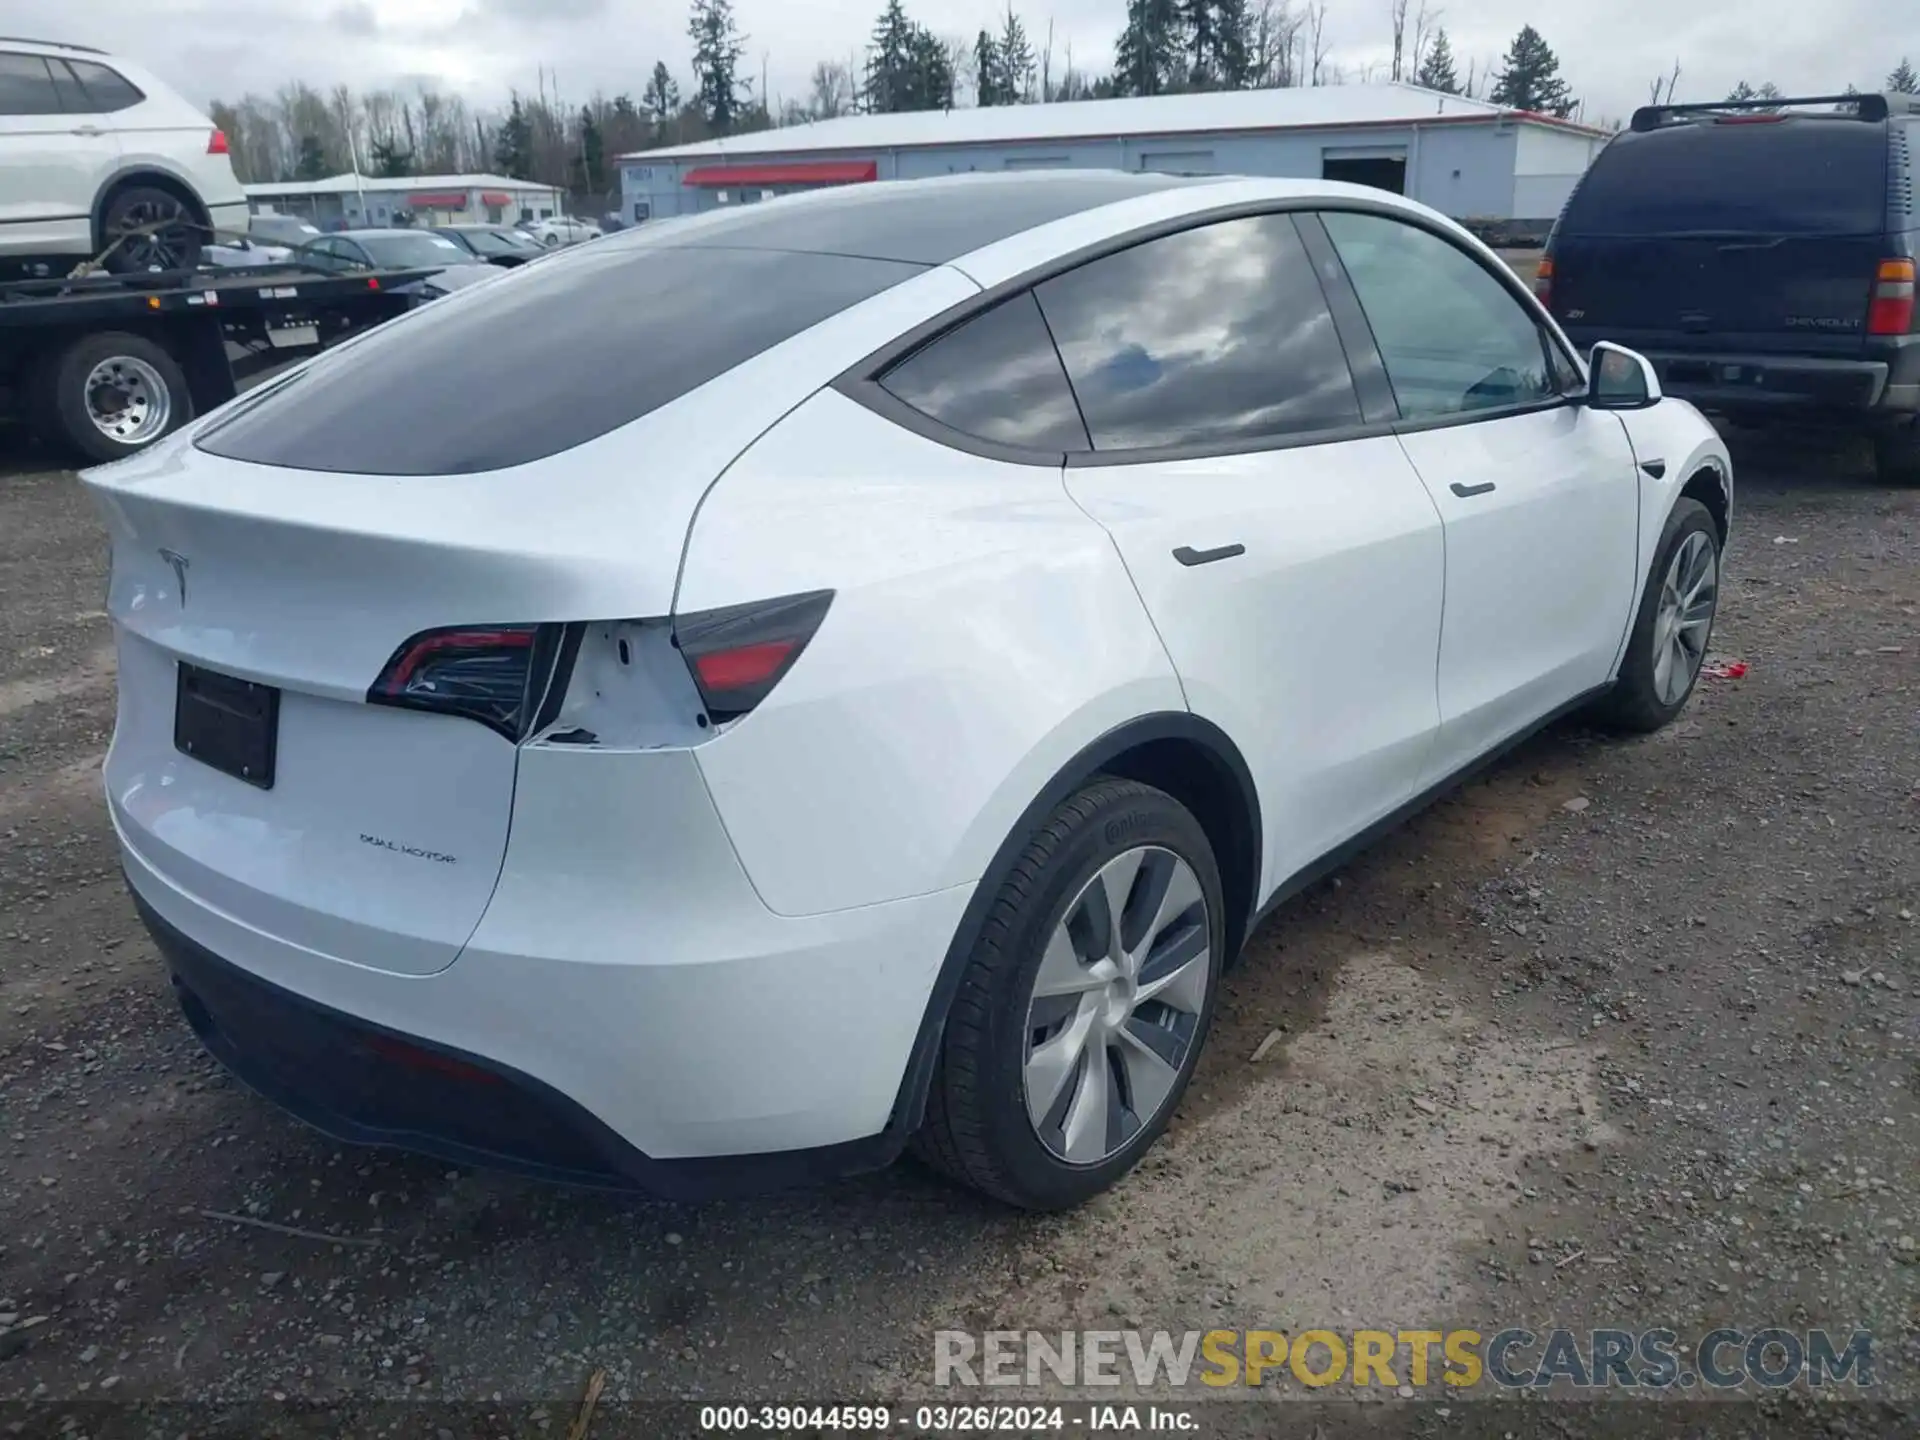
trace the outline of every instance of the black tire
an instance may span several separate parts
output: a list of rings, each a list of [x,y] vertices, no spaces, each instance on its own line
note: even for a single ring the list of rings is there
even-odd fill
[[[1713,554],[1717,601],[1721,540],[1711,513],[1700,502],[1684,497],[1678,500],[1669,516],[1656,551],[1616,683],[1596,708],[1595,719],[1616,729],[1632,733],[1650,733],[1664,727],[1684,708],[1698,679],[1697,668],[1680,696],[1669,704],[1657,694],[1654,675],[1654,634],[1663,583],[1675,554],[1691,534],[1705,534]],[[1712,620],[1701,645],[1703,657],[1711,645]]]
[[[1920,485],[1920,421],[1914,421],[1902,426],[1878,431],[1873,436],[1876,467],[1879,479],[1886,484]]]
[[[142,336],[123,332],[108,332],[83,338],[68,346],[44,372],[46,388],[37,410],[44,418],[43,433],[51,440],[78,451],[93,462],[107,462],[131,456],[192,418],[192,404],[186,379],[177,362],[163,348]],[[90,417],[87,380],[98,365],[117,360],[130,360],[146,367],[164,388],[169,417],[163,429],[128,444],[102,431]]]
[[[101,212],[99,226],[100,250],[108,250],[103,266],[111,273],[126,274],[152,270],[192,269],[198,266],[206,240],[206,229],[192,204],[173,191],[156,186],[133,185],[111,194]],[[143,229],[166,220],[170,216],[176,220],[147,238],[130,238],[114,243],[127,229]]]
[[[1189,811],[1166,793],[1134,781],[1097,777],[1066,801],[1034,835],[994,899],[946,1020],[923,1126],[913,1141],[917,1155],[951,1177],[1007,1204],[1033,1210],[1059,1210],[1078,1204],[1114,1184],[1135,1165],[1164,1129],[1177,1107],[1200,1054],[1217,1000],[1225,936],[1225,913],[1217,865],[1205,832]],[[1071,1164],[1046,1148],[1028,1115],[1023,1082],[1031,992],[1047,942],[1087,883],[1109,860],[1142,845],[1161,847],[1188,863],[1199,883],[1207,911],[1208,974],[1205,994],[1174,1083],[1157,1113],[1109,1157],[1094,1164]]]

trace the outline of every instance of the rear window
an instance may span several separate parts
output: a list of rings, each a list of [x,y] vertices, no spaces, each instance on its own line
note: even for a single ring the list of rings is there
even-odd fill
[[[197,440],[201,449],[233,459],[308,470],[397,475],[473,473],[524,464],[573,448],[672,402],[698,386],[855,303],[921,272],[924,267],[840,256],[752,250],[698,250],[613,243],[555,255],[509,272],[468,296],[444,299],[372,333],[338,356],[324,358]]]
[[[102,64],[80,60],[66,62],[84,90],[90,109],[96,113],[111,113],[130,108],[145,100],[144,94],[121,74]]]
[[[1756,123],[1698,123],[1621,137],[1602,152],[1571,198],[1559,225],[1562,234],[1583,236],[1640,236],[1692,234],[1869,235],[1885,230],[1889,190],[1887,126],[1851,119],[1789,119]]]

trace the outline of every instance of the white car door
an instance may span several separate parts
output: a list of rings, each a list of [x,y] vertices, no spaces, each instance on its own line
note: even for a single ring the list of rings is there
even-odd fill
[[[1391,432],[1341,439],[1366,419],[1327,302],[1290,214],[1223,220],[1123,249],[1040,284],[1035,291],[1089,427],[1091,450],[1067,456],[1066,485],[1073,498],[1114,537],[1196,714],[1219,725],[1242,750],[1259,792],[1264,834],[1263,895],[1408,801],[1424,768],[1438,719],[1434,678],[1444,581],[1441,524],[1424,488]]]
[[[99,117],[88,112],[83,95],[62,62],[34,54],[0,49],[0,253],[12,256],[88,252],[92,245],[92,210],[95,198],[118,164],[118,142]]]
[[[1441,731],[1427,768],[1426,783],[1436,782],[1608,680],[1630,620],[1637,585],[1639,489],[1633,449],[1619,417],[1581,404],[1579,369],[1517,291],[1468,250],[1437,232],[1382,214],[1328,211],[1320,216],[1356,291],[1402,416],[1399,439],[1445,522],[1446,594],[1438,673]]]

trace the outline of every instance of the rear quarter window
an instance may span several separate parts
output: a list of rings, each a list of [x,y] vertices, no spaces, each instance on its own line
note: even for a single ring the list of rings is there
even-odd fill
[[[1558,227],[1564,235],[1600,237],[1667,236],[1686,234],[1870,235],[1886,229],[1889,191],[1889,126],[1839,118],[1789,118],[1755,123],[1693,122],[1643,134],[1624,134],[1602,151],[1571,197]]]
[[[146,99],[145,94],[118,72],[105,65],[81,60],[71,60],[66,62],[82,87],[90,109],[96,113],[110,113],[131,108]]]
[[[325,358],[196,440],[204,451],[245,461],[307,470],[390,475],[474,473],[525,464],[568,450],[649,413],[813,325],[922,271],[921,266],[834,255],[621,244],[615,239],[517,268],[469,296],[442,300],[370,334],[340,357]]]
[[[1024,292],[965,322],[908,357],[881,377],[882,388],[914,409],[963,434],[1011,446],[1061,452],[1090,449],[1087,433],[1060,359],[1031,292]]]

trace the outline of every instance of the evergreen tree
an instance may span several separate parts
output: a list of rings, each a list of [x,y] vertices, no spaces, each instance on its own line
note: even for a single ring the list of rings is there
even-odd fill
[[[1245,88],[1252,83],[1252,64],[1249,40],[1255,17],[1250,13],[1247,0],[1212,0],[1215,41],[1214,67],[1217,83],[1221,88],[1237,89]]]
[[[747,39],[738,30],[730,0],[693,0],[687,32],[694,43],[695,104],[714,135],[723,135],[734,129],[742,110],[741,84],[736,73]]]
[[[1886,91],[1911,95],[1920,93],[1920,75],[1916,75],[1915,69],[1906,57],[1902,57],[1897,67],[1886,77],[1885,86]]]
[[[1030,99],[1036,63],[1033,51],[1023,25],[1009,3],[1005,23],[997,43],[1002,63],[1001,75],[1004,83],[1002,103],[1020,103]]]
[[[681,103],[678,87],[664,62],[656,62],[641,98],[641,106],[656,129],[664,128],[679,112]]]
[[[888,0],[887,6],[878,19],[870,38],[863,98],[869,113],[895,113],[915,108],[910,101],[915,88],[913,71],[916,59],[914,42],[917,28],[905,13],[900,0]]]
[[[514,95],[508,116],[500,127],[496,138],[494,156],[496,167],[501,174],[516,179],[530,179],[532,171],[532,128],[519,97]]]
[[[1565,117],[1571,114],[1576,105],[1565,80],[1560,77],[1558,59],[1538,31],[1529,24],[1521,30],[1510,46],[1489,97],[1494,103],[1514,109]]]
[[[974,56],[976,75],[976,104],[983,107],[1009,103],[1003,85],[1002,61],[999,46],[993,35],[983,28],[978,33],[974,47]]]
[[[321,141],[315,134],[307,133],[300,136],[294,179],[308,181],[325,178],[329,167]]]
[[[1185,88],[1197,91],[1219,89],[1215,71],[1218,47],[1217,34],[1214,25],[1214,0],[1176,0],[1178,17],[1187,41]]]
[[[1177,0],[1128,0],[1127,22],[1117,42],[1114,87],[1116,94],[1137,96],[1160,94],[1175,90],[1183,77],[1182,54],[1183,36]]]
[[[926,28],[915,25],[909,45],[911,61],[907,94],[908,108],[916,110],[950,109],[954,99],[954,73],[946,46]]]
[[[1426,53],[1422,58],[1414,83],[1428,89],[1450,94],[1459,94],[1461,90],[1449,39],[1444,28],[1437,28]]]

